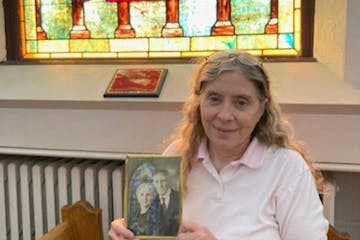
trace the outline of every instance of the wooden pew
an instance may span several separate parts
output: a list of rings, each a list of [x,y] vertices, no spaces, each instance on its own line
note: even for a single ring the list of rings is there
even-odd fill
[[[87,201],[82,200],[77,202],[72,205],[67,205],[61,208],[62,222],[56,226],[38,240],[103,240],[103,236],[101,214],[101,209],[95,208]]]
[[[56,226],[38,240],[103,240],[103,236],[101,214],[101,209],[97,208],[94,208],[91,204],[84,200],[81,200],[72,205],[65,206],[61,209],[62,217],[62,222]],[[350,240],[350,235],[347,233],[342,233],[337,231],[334,227],[330,225],[329,229],[327,234],[328,240]]]
[[[327,234],[328,240],[350,240],[350,235],[348,233],[344,233],[336,231],[336,229],[332,226],[330,224],[329,229]]]

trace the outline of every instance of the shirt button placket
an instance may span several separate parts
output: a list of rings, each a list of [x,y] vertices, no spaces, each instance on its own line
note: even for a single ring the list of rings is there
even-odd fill
[[[219,202],[223,202],[224,201],[225,191],[225,183],[223,174],[220,173],[219,178],[219,182],[218,197],[217,195]]]

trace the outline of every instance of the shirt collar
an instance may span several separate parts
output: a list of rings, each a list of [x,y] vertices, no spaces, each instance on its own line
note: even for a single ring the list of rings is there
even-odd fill
[[[232,162],[231,165],[237,166],[244,165],[250,168],[256,169],[261,167],[263,163],[264,159],[263,157],[265,152],[267,148],[267,146],[263,144],[255,137],[251,140],[251,141],[249,145],[241,158]],[[207,144],[208,138],[204,137],[199,147],[198,152],[197,160],[208,162],[210,159]]]
[[[165,193],[164,195],[159,196],[161,202],[164,201],[165,201],[166,206],[170,205],[169,204],[170,197],[171,191],[170,187]]]

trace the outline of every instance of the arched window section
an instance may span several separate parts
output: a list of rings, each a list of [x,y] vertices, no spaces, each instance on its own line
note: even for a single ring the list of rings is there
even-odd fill
[[[43,60],[57,60],[120,59],[184,59],[206,55],[214,51],[225,49],[241,49],[262,57],[271,57],[295,59],[312,57],[313,20],[314,8],[314,2],[309,0],[259,0],[255,1],[245,0],[160,0],[4,0],[7,47],[8,60],[22,61]]]

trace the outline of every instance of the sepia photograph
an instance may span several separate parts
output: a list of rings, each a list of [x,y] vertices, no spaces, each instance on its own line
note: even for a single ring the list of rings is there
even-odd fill
[[[128,228],[136,235],[137,239],[175,239],[178,231],[181,220],[181,189],[182,184],[181,163],[181,156],[145,155],[128,155],[126,159],[125,184],[125,189],[124,213]]]

